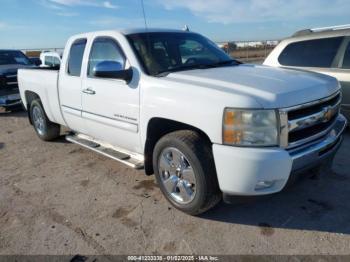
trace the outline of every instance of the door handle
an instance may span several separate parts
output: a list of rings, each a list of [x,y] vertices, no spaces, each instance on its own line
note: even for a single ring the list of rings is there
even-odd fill
[[[89,95],[94,95],[97,93],[95,91],[90,88],[86,88],[88,89],[84,89],[82,92]]]

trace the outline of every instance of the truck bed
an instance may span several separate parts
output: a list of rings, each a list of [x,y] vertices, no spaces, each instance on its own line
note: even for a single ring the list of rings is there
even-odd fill
[[[53,122],[64,125],[64,121],[60,110],[58,90],[58,84],[59,72],[58,68],[33,68],[31,69],[20,69],[18,72],[18,81],[21,98],[25,107],[28,111],[28,104],[27,100],[29,92],[33,92],[39,95],[40,98],[46,113],[49,119]]]

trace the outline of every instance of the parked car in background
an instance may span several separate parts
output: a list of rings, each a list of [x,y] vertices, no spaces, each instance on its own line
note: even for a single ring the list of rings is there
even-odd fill
[[[44,67],[59,67],[61,63],[61,55],[56,52],[43,52],[40,54],[41,66]]]
[[[196,33],[173,30],[146,29],[148,30],[105,31],[72,36],[66,45],[60,70],[42,68],[33,70],[23,69],[19,71],[20,93],[35,131],[41,140],[49,141],[60,136],[60,127],[65,126],[72,130],[67,140],[123,163],[134,168],[144,168],[147,175],[154,174],[166,199],[177,208],[192,215],[197,215],[213,207],[224,196],[240,195],[251,196],[265,195],[280,192],[297,174],[331,162],[342,142],[342,135],[347,121],[339,112],[341,95],[339,82],[335,78],[320,74],[254,65],[245,65],[234,60],[210,40]]]
[[[342,103],[342,111],[346,117],[350,120],[350,25],[303,30],[296,33],[293,36],[282,41],[265,60],[264,65],[279,67],[286,67],[302,69],[326,74],[336,78],[341,82],[343,96]]]
[[[35,65],[37,66],[41,66],[42,63],[40,58],[38,57],[29,57],[30,61]]]
[[[10,110],[21,106],[21,100],[18,87],[17,72],[19,68],[23,68],[34,67],[33,63],[31,62],[29,58],[24,55],[21,51],[17,50],[0,50],[0,106]]]

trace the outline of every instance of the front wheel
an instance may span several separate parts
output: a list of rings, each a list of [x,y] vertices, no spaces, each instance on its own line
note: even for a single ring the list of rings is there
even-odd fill
[[[38,136],[41,140],[47,141],[51,141],[59,137],[60,133],[60,126],[50,121],[46,115],[40,100],[33,100],[30,106],[30,115],[31,121]]]
[[[164,136],[156,145],[153,156],[153,164],[157,181],[163,194],[170,203],[178,209],[191,215],[198,215],[208,210],[216,205],[221,200],[221,194],[218,185],[214,162],[210,145],[206,140],[202,139],[198,133],[191,131],[177,131]]]

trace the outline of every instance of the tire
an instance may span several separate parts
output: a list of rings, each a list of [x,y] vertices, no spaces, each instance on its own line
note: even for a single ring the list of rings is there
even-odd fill
[[[50,141],[54,140],[60,136],[60,125],[54,123],[49,120],[43,108],[41,101],[38,99],[34,100],[33,100],[30,106],[30,114],[31,122],[39,138],[44,141]]]
[[[222,195],[219,189],[214,161],[212,153],[211,145],[196,132],[184,130],[186,131],[177,131],[166,135],[157,142],[153,154],[153,163],[156,179],[162,192],[168,201],[176,208],[190,215],[198,215],[205,212],[215,206],[221,199]],[[180,162],[180,165],[175,164]]]

